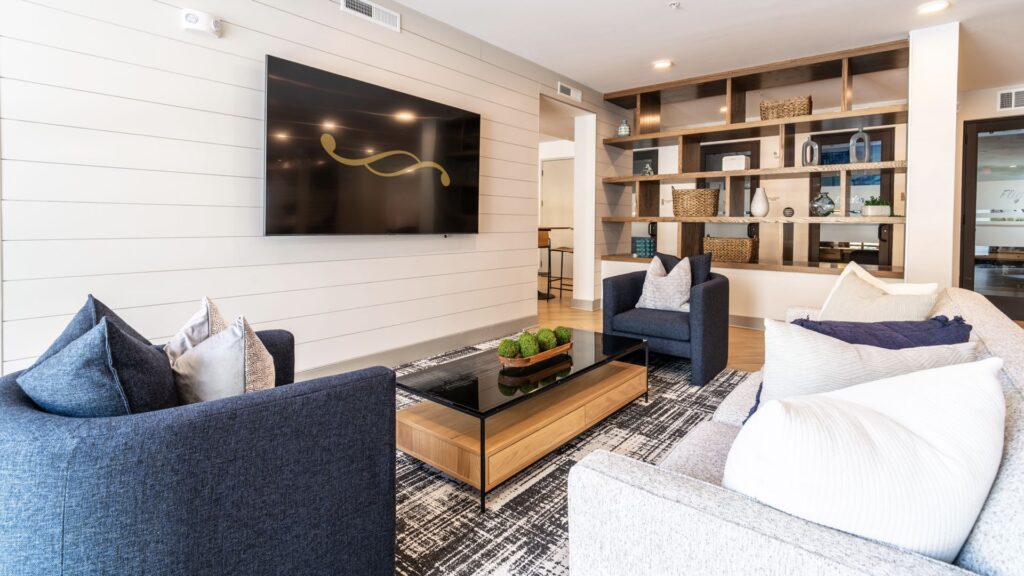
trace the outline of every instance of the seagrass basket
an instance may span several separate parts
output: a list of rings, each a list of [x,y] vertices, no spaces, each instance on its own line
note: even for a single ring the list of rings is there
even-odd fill
[[[709,217],[717,215],[719,206],[719,190],[714,188],[682,189],[674,187],[672,191],[673,199],[673,212],[675,217]]]
[[[756,261],[758,253],[758,238],[716,237],[706,236],[703,241],[703,252],[712,252],[712,261],[742,263],[750,263]]]
[[[760,114],[762,120],[767,120],[794,117],[808,115],[812,114],[812,96],[802,96],[778,100],[765,100],[760,103]]]

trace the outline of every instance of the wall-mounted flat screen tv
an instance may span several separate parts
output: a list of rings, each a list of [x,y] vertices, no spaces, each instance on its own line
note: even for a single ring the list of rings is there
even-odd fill
[[[266,235],[365,234],[469,234],[478,233],[480,115],[268,55],[266,88],[265,227]]]

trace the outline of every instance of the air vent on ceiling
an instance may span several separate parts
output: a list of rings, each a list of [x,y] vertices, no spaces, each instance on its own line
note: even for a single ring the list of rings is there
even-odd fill
[[[580,102],[582,101],[582,94],[581,90],[558,81],[557,86],[558,93],[563,96],[567,97]]]
[[[1019,87],[1006,90],[999,91],[997,97],[997,110],[1002,111],[1024,108],[1024,87]]]
[[[363,0],[342,0],[340,7],[343,11],[369,20],[375,23],[397,32],[401,32],[401,15],[397,12],[383,7],[377,4]]]

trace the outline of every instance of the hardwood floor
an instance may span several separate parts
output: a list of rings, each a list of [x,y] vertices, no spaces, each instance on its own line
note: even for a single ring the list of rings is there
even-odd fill
[[[592,331],[600,331],[602,327],[602,316],[600,310],[592,312],[570,308],[571,293],[566,292],[562,298],[545,301],[538,301],[538,324],[545,327],[554,327],[560,325]],[[759,370],[764,363],[764,339],[762,331],[733,327],[729,328],[729,351],[728,368],[750,372]],[[540,289],[545,288],[539,283]]]

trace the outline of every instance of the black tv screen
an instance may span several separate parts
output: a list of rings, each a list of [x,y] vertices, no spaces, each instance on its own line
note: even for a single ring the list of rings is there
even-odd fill
[[[465,234],[478,232],[480,115],[268,55],[266,93],[266,210],[265,231],[267,235],[357,234]]]

